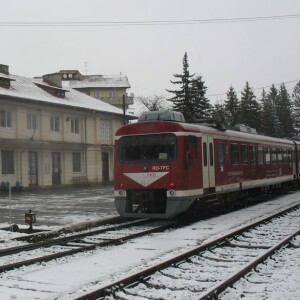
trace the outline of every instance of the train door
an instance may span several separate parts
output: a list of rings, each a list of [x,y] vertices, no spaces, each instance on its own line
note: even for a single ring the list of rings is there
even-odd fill
[[[57,185],[61,184],[61,173],[60,156],[60,152],[52,152],[52,183],[53,185]]]
[[[215,192],[215,179],[214,158],[214,154],[213,137],[207,135],[203,135],[202,138],[202,149],[203,171],[203,186],[204,194]]]
[[[37,152],[31,151],[29,151],[28,154],[28,168],[29,184],[30,186],[37,185],[38,183],[38,156]]]

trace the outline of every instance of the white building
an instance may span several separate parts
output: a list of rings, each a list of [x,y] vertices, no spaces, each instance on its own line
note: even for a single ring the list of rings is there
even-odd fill
[[[0,182],[2,190],[9,182],[12,187],[21,185],[22,187],[64,185],[87,183],[101,183],[113,180],[113,136],[115,132],[124,122],[123,110],[104,102],[99,99],[95,99],[71,88],[63,88],[62,83],[62,74],[58,73],[46,75],[41,79],[32,79],[9,74],[9,67],[5,65],[0,65]],[[135,118],[130,115],[124,115],[127,120]]]
[[[127,90],[130,86],[127,76],[125,74],[113,75],[83,75],[77,70],[61,70],[62,78],[63,81],[68,83],[70,87],[75,89],[97,99],[101,99],[101,100],[117,107],[123,109],[127,110],[129,106],[134,103],[134,94],[127,95]]]

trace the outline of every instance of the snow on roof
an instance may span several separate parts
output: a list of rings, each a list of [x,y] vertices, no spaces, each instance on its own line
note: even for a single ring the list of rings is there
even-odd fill
[[[12,81],[15,79],[12,79],[10,75],[6,75],[6,74],[0,72],[0,78],[8,79],[8,80]]]
[[[28,78],[14,75],[9,75],[9,78],[12,80],[10,88],[2,88],[0,85],[0,96],[4,96],[17,98],[40,102],[45,103],[71,107],[75,108],[88,109],[95,111],[123,115],[123,110],[116,107],[100,100],[94,98],[75,90],[76,89],[69,88],[66,93],[64,98],[55,97],[38,86],[37,83],[41,85],[49,85],[41,80]]]
[[[51,87],[52,89],[59,90],[67,92],[69,92],[69,90],[67,89],[62,88],[55,86],[49,84],[41,80],[37,80],[37,79],[36,77],[33,81],[33,83],[34,83],[39,86],[44,87]]]
[[[126,75],[119,74],[121,75],[87,75],[83,77],[83,80],[71,80],[69,81],[69,85],[70,87],[78,89],[83,88],[130,88],[130,84]]]

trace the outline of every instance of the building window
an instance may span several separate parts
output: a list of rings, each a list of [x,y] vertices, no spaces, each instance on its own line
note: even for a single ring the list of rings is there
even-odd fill
[[[79,119],[74,117],[75,118],[71,118],[71,131],[72,133],[79,134]]]
[[[32,130],[36,130],[38,127],[38,117],[36,113],[32,112],[28,112],[27,115],[27,129]]]
[[[1,153],[2,170],[2,174],[14,174],[14,152],[9,150],[2,150]]]
[[[110,90],[109,92],[109,96],[110,98],[114,98],[117,97],[117,91],[115,90]]]
[[[50,116],[50,130],[53,132],[59,132],[60,130],[60,120],[59,116]]]
[[[81,172],[81,153],[79,152],[73,152],[72,156],[73,162],[73,172]]]
[[[0,126],[3,127],[12,127],[12,112],[8,110],[4,109],[0,109]]]
[[[99,99],[100,97],[100,93],[97,89],[95,92],[94,90],[94,98],[95,98]]]
[[[103,144],[107,144],[107,145],[111,144],[112,137],[111,139],[112,134],[111,125],[111,121],[109,120],[100,120],[100,137],[101,141],[99,141]]]

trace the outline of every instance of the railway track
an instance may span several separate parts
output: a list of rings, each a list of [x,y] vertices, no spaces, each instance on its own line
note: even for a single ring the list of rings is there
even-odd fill
[[[24,266],[26,266],[37,263],[46,262],[55,259],[75,254],[81,252],[93,250],[97,248],[120,244],[125,241],[156,232],[162,231],[169,228],[174,225],[174,222],[166,221],[159,221],[143,219],[126,221],[115,224],[108,224],[104,225],[99,228],[94,228],[87,231],[75,233],[71,234],[71,233],[61,236],[46,234],[45,237],[38,237],[39,241],[18,246],[0,249],[0,273]],[[26,260],[22,259],[24,253],[26,253],[27,258]],[[32,240],[32,237],[27,237],[26,240]]]
[[[162,299],[215,299],[220,293],[250,272],[258,265],[274,254],[277,250],[288,245],[293,246],[292,240],[300,233],[299,223],[300,211],[300,204],[289,208],[255,222],[205,244],[201,245],[175,257],[148,268],[105,286],[95,291],[78,298],[77,299]]]

